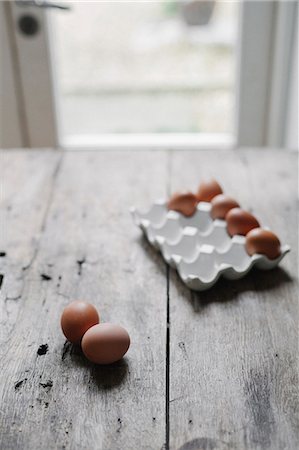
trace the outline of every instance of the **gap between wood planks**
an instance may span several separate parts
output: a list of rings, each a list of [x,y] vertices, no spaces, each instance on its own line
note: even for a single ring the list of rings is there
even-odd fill
[[[170,278],[170,273],[168,264],[166,264],[166,323],[166,354],[165,389],[166,389],[165,396],[165,449],[169,450],[170,440],[170,415],[169,411],[170,399],[170,292],[169,288]],[[167,154],[167,177],[168,175],[166,190],[168,197],[171,195],[171,186],[172,164],[172,151],[168,149]]]
[[[165,444],[166,450],[169,450],[170,432],[170,428],[169,417],[170,419],[169,411],[170,397],[169,399],[170,393],[170,308],[169,285],[169,267],[166,263],[166,284],[167,302],[166,325],[166,383],[165,381],[166,390],[165,403],[166,401],[165,416],[166,425],[165,430]]]

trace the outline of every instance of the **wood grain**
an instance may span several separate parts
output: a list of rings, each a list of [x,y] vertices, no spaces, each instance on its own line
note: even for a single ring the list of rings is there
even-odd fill
[[[1,198],[0,287],[0,353],[1,363],[0,386],[0,449],[40,449],[137,450],[267,449],[298,449],[298,387],[297,224],[296,209],[297,155],[271,151],[245,151],[157,152],[99,152],[9,151],[1,154],[1,175],[3,192]],[[236,198],[245,208],[253,211],[263,224],[269,225],[292,249],[279,268],[268,272],[253,271],[245,278],[236,282],[222,280],[212,289],[201,294],[192,293],[183,285],[174,271],[167,269],[159,254],[150,247],[132,223],[128,210],[131,205],[146,206],[169,191],[195,189],[205,174],[217,177],[227,192]],[[59,321],[62,308],[75,297],[92,301],[98,307],[103,321],[113,321],[124,325],[131,335],[132,345],[124,360],[112,366],[98,367],[87,362],[79,350],[66,342],[60,331]]]
[[[11,151],[0,153],[0,171],[1,189],[0,200],[1,204],[0,227],[0,272],[3,276],[1,291],[0,312],[0,343],[7,339],[20,311],[21,304],[20,300],[24,286],[24,281],[28,274],[28,270],[35,259],[38,249],[40,237],[44,229],[53,192],[57,171],[61,162],[61,155],[52,151],[35,152]],[[5,350],[1,344],[0,349],[0,358]]]
[[[65,448],[91,449],[162,448],[165,438],[165,347],[166,325],[166,267],[159,257],[140,237],[140,231],[133,226],[128,209],[133,204],[140,204],[165,194],[167,162],[166,153],[106,153],[81,152],[65,154],[56,176],[46,219],[41,227],[37,250],[26,271],[17,316],[3,340],[7,340],[1,360],[1,426],[0,449],[32,449]],[[89,364],[82,356],[80,351],[70,346],[64,339],[60,330],[59,321],[62,309],[71,299],[84,298],[97,306],[103,320],[122,324],[130,332],[132,343],[127,358],[113,366],[102,367]],[[28,187],[24,180],[29,205],[17,219],[37,222],[27,233],[30,239],[34,238],[38,220],[30,211],[35,201],[44,202],[46,195]],[[29,171],[24,161],[12,152],[6,156],[11,177],[18,172]],[[7,255],[13,254],[14,233],[5,239]],[[13,258],[15,264],[28,264],[28,259],[21,255]],[[18,203],[20,184],[10,199],[12,204]],[[5,287],[4,279],[5,295],[10,295],[10,286]],[[42,162],[45,167],[49,164],[46,156]],[[34,157],[30,151],[27,158]]]
[[[204,175],[214,175],[222,184],[226,192],[233,196],[247,209],[254,211],[263,224],[268,224],[280,237],[283,242],[292,245],[292,251],[279,268],[268,272],[253,271],[245,278],[236,282],[222,280],[211,290],[198,294],[192,293],[182,285],[175,272],[171,270],[170,292],[170,447],[183,450],[208,449],[298,449],[297,355],[298,347],[297,258],[296,188],[297,184],[296,155],[286,155],[278,152],[245,151],[237,153],[227,152],[175,153],[172,158],[171,190],[195,188]]]

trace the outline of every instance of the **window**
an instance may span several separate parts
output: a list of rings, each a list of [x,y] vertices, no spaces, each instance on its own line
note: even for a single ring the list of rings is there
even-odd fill
[[[238,3],[228,2],[174,1],[130,2],[74,2],[67,15],[55,10],[52,20],[56,68],[63,137],[73,137],[80,135],[97,135],[103,133],[190,133],[233,134],[234,130],[236,41],[238,20]]]

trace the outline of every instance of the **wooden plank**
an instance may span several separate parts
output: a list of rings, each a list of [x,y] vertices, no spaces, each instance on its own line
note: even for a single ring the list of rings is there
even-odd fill
[[[167,172],[167,156],[165,152],[146,153],[128,152],[111,153],[101,152],[69,152],[65,156],[57,176],[51,202],[38,245],[38,250],[27,271],[17,321],[7,344],[2,341],[1,376],[0,448],[11,449],[77,448],[84,449],[140,449],[161,448],[165,440],[165,347],[166,325],[166,271],[164,261],[140,238],[140,231],[134,227],[127,209],[133,204],[147,204],[154,198],[165,195]],[[132,344],[127,357],[115,366],[102,367],[89,364],[76,349],[66,343],[61,333],[59,323],[61,311],[69,301],[79,297],[92,302],[98,307],[103,320],[119,323],[126,327],[131,335]],[[24,180],[28,203],[19,220],[27,218],[27,211],[36,199],[36,192],[29,192],[30,178]],[[9,236],[8,245],[15,238]],[[20,257],[20,266],[24,263]]]
[[[38,152],[14,151],[0,151],[0,177],[1,183],[0,206],[0,272],[2,276],[2,284],[0,292],[0,343],[4,339],[8,339],[20,310],[22,292],[29,268],[36,255],[39,241],[47,216],[52,197],[53,187],[62,156],[52,151],[44,151],[43,156]],[[0,345],[0,356],[4,350]]]
[[[211,290],[198,294],[192,293],[182,285],[176,273],[171,270],[169,291],[170,313],[170,448],[183,450],[208,449],[298,449],[297,354],[298,349],[297,260],[297,223],[296,214],[297,156],[271,151],[210,152],[191,152],[183,153],[175,152],[172,159],[171,190],[195,189],[204,175],[213,175],[223,184],[225,191],[239,200],[243,206],[253,210],[263,223],[269,225],[281,238],[282,242],[291,244],[292,251],[281,264],[281,268],[266,272],[253,271],[245,278],[236,282],[222,280]]]
[[[295,205],[296,175],[296,157],[272,152],[176,152],[172,160],[172,189],[195,188],[203,174],[216,175],[230,193],[281,236],[283,242],[291,243],[293,250],[279,269],[266,273],[254,272],[239,282],[223,281],[207,293],[191,294],[171,270],[168,296],[170,305],[170,353],[166,353],[166,293],[165,266],[160,257],[141,239],[138,231],[132,225],[127,210],[131,204],[145,204],[166,193],[168,156],[164,153],[68,153],[62,163],[60,153],[13,152],[1,159],[4,191],[2,215],[6,256],[0,259],[4,281],[0,292],[1,320],[0,348],[2,367],[0,390],[0,448],[34,448],[162,448],[165,434],[165,394],[169,388],[170,403],[166,407],[166,430],[170,430],[170,448],[196,449],[201,448],[297,448],[298,438],[296,391],[296,364],[298,314],[296,302],[297,246]],[[87,363],[78,351],[65,343],[59,329],[59,316],[64,305],[72,298],[93,298],[104,319],[120,322],[130,330],[133,343],[127,358],[112,368],[97,368]],[[5,312],[5,302],[15,308]]]

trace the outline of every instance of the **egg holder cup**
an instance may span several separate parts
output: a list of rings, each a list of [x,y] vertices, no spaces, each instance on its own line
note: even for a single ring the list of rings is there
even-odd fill
[[[283,258],[290,250],[290,246],[286,245],[282,246],[280,256],[272,261],[264,255],[258,254],[248,255],[245,247],[246,237],[240,235],[230,236],[227,231],[226,220],[212,220],[210,213],[212,204],[205,202],[199,202],[195,213],[190,217],[186,217],[180,213],[167,209],[167,200],[157,200],[147,211],[142,211],[133,207],[130,211],[136,225],[141,228],[151,245],[161,252],[165,261],[172,267],[176,269],[181,279],[190,289],[198,291],[206,290],[213,286],[221,276],[228,279],[239,279],[245,276],[253,266],[263,270],[268,270],[276,267]]]

